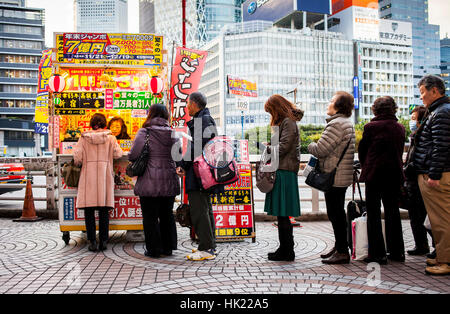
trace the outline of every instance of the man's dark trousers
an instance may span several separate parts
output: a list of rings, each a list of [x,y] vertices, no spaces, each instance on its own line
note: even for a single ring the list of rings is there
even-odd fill
[[[191,219],[195,232],[198,236],[199,242],[198,251],[205,251],[216,248],[215,233],[215,220],[213,215],[213,211],[210,196],[210,194],[200,191],[188,191],[188,197],[190,208]]]

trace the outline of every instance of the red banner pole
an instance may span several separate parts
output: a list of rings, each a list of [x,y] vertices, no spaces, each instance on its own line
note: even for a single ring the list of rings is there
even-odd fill
[[[183,48],[186,48],[186,0],[182,0],[182,38],[183,36],[182,40]]]

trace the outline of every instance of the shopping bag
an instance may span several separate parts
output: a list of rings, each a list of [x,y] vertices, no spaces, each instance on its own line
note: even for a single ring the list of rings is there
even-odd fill
[[[368,245],[367,222],[367,218],[365,214],[364,216],[357,218],[352,221],[352,236],[353,240],[352,259],[355,260],[362,260],[368,256]]]
[[[352,260],[364,260],[368,255],[369,245],[368,241],[367,224],[367,216],[365,212],[361,217],[357,218],[352,221],[352,235],[353,239]],[[385,248],[386,246],[385,223],[385,220],[381,220],[382,226],[382,230],[384,242]]]

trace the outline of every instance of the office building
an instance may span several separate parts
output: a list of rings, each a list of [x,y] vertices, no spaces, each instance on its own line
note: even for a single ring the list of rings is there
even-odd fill
[[[155,33],[155,22],[154,5],[154,1],[152,0],[139,0],[139,33],[148,33],[152,34]]]
[[[397,116],[407,116],[409,105],[414,102],[413,62],[412,36],[412,26],[410,22],[398,21],[379,18],[377,3],[369,0],[348,1],[338,0],[333,0],[333,18],[340,22],[330,27],[330,31],[342,32],[346,38],[355,42],[354,62],[355,86],[354,94],[357,119],[368,120],[372,117],[371,106],[376,98],[388,95],[394,98],[399,108]]]
[[[186,40],[188,48],[199,48],[217,36],[225,25],[235,23],[241,21],[241,5],[244,0],[215,1],[213,0],[186,0]],[[179,47],[182,43],[182,1],[176,0],[153,0],[154,8],[154,17],[155,33],[165,36],[165,47],[170,47],[173,41]]]
[[[44,44],[44,9],[27,8],[22,6],[23,1],[5,1],[9,4],[0,4],[0,146],[7,147],[7,154],[11,156],[32,156],[38,154],[46,145],[43,137],[34,134],[34,122],[35,106],[38,77],[38,68]]]
[[[428,11],[429,0],[379,0],[379,10],[380,18],[411,22],[412,26],[412,39],[414,75],[414,104],[418,105],[422,105],[420,98],[420,93],[417,84],[422,77],[427,74],[440,75],[440,43],[439,26],[429,24]]]
[[[444,81],[445,81],[446,89],[446,96],[450,95],[450,39],[448,38],[443,38],[445,39],[441,39],[440,43],[441,62],[441,76]]]
[[[326,124],[326,108],[335,91],[342,90],[351,92],[353,73],[353,41],[344,39],[342,34],[317,30],[299,30],[274,27],[272,22],[264,21],[252,21],[230,25],[218,36],[202,48],[210,52],[202,76],[199,90],[207,96],[210,112],[224,132],[230,136],[241,135],[241,111],[236,108],[236,96],[227,93],[227,75],[248,80],[257,84],[257,97],[248,97],[249,111],[244,114],[245,130],[260,126],[268,126],[271,117],[264,110],[264,103],[272,94],[279,94],[294,102],[294,95],[292,91],[296,89],[296,105],[306,111],[301,124]]]
[[[75,24],[74,29],[78,32],[112,33],[128,33],[128,5],[127,0],[74,0]]]

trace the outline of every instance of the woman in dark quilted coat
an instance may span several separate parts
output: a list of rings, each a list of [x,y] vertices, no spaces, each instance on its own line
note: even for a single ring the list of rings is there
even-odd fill
[[[367,263],[376,262],[380,264],[386,264],[388,259],[401,262],[405,260],[402,228],[398,203],[400,188],[404,180],[402,155],[405,141],[405,129],[402,124],[398,123],[395,115],[397,106],[393,98],[386,95],[375,100],[372,109],[375,116],[369,123],[364,126],[364,132],[358,148],[359,158],[362,169],[360,181],[366,183],[366,200],[368,241],[369,245]],[[383,237],[381,215],[381,200],[384,206],[386,238],[386,248]]]
[[[176,167],[171,155],[172,147],[178,140],[173,136],[173,132],[169,125],[169,114],[167,108],[161,104],[157,104],[151,106],[147,119],[137,134],[128,157],[130,161],[136,160],[141,153],[144,146],[147,134],[149,135],[148,141],[149,145],[149,160],[144,175],[138,177],[134,191],[136,195],[140,197],[140,201],[142,210],[146,249],[145,255],[151,257],[159,257],[162,255],[170,256],[176,240],[176,230],[174,233],[175,223],[173,215],[173,207],[175,196],[180,194],[180,184],[179,179],[176,173]]]

